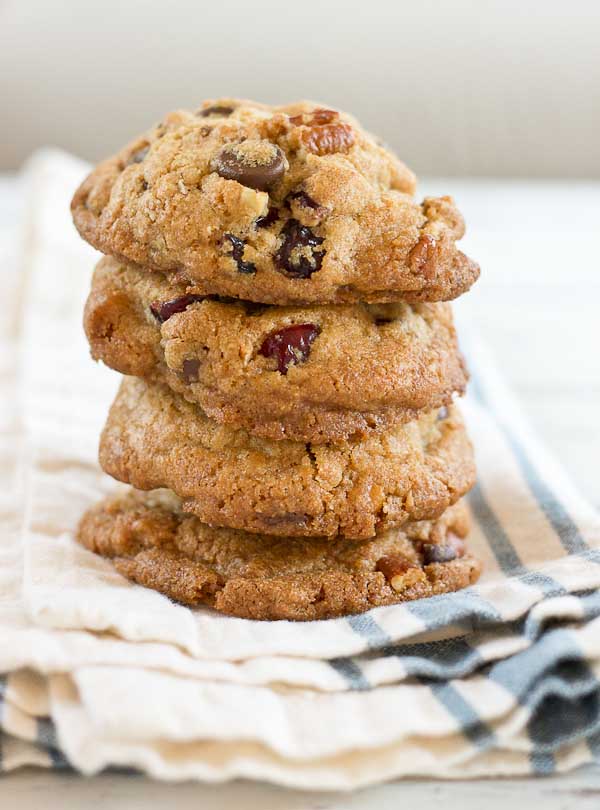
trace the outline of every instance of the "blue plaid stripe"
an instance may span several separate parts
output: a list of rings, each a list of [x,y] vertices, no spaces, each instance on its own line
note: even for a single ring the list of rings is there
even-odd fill
[[[492,550],[501,570],[508,575],[517,576],[524,582],[540,589],[545,596],[553,596],[565,593],[565,589],[558,583],[550,577],[542,573],[528,570],[523,564],[500,521],[487,501],[480,485],[476,484],[468,497],[470,508],[475,519],[482,530]]]
[[[512,625],[511,630],[535,642],[528,650],[490,667],[487,675],[512,693],[532,711],[528,731],[532,746],[530,760],[533,773],[550,773],[555,769],[554,751],[567,742],[594,734],[597,717],[592,723],[590,702],[598,700],[598,683],[588,669],[585,680],[581,673],[567,681],[560,677],[560,663],[563,656],[581,658],[568,645],[573,636],[566,631],[547,631],[535,617],[527,616]],[[377,650],[378,655],[400,657],[405,673],[418,677],[454,717],[459,728],[474,745],[483,749],[494,746],[494,735],[450,681],[475,671],[482,663],[479,653],[462,638],[422,644],[392,644],[388,635],[370,615],[348,618],[351,628],[365,639],[369,650]],[[503,572],[539,589],[545,598],[566,596],[566,589],[552,577],[527,569],[479,485],[470,495],[470,506]],[[470,630],[502,621],[497,611],[472,588],[448,598],[444,596],[405,604],[405,609],[421,619],[426,629],[433,630],[450,625],[464,626]],[[568,553],[589,554],[590,550],[567,511],[541,478],[511,431],[493,414],[508,441],[532,493]],[[369,687],[357,657],[350,666],[348,661],[337,659],[331,664],[345,676],[352,689]],[[600,614],[600,594],[587,593],[580,596],[581,615],[588,619]],[[476,377],[474,389],[489,411],[493,412]],[[585,681],[586,694],[577,694]],[[553,716],[561,718],[559,723],[551,721]]]
[[[330,666],[344,678],[351,690],[365,691],[371,688],[369,681],[364,675],[358,662],[349,658],[336,658],[329,661]]]
[[[438,700],[454,718],[460,731],[479,748],[486,749],[493,745],[493,735],[480,719],[475,710],[450,682],[443,683],[431,682],[422,679],[423,685],[427,685]],[[368,621],[352,621],[352,617],[348,618],[350,625],[354,631],[367,638],[369,647],[384,644],[390,645],[391,640],[372,617],[367,616]],[[451,645],[437,644],[438,659],[445,659],[453,654],[453,649]],[[435,599],[431,599],[426,602],[435,602]],[[430,644],[421,646],[430,648]],[[409,604],[418,605],[418,602]],[[362,617],[353,617],[357,619]]]
[[[493,733],[481,719],[475,710],[451,682],[429,684],[432,692],[438,700],[455,719],[460,730],[478,750],[487,750],[493,747],[495,743],[495,738]]]
[[[600,552],[591,550],[568,511],[538,472],[515,433],[498,412],[495,401],[487,396],[484,374],[480,374],[476,357],[469,357],[469,365],[471,372],[471,389],[480,402],[492,416],[497,426],[505,437],[521,469],[524,478],[532,494],[554,530],[566,552],[570,554],[590,554],[593,559],[600,562]]]
[[[54,723],[49,718],[37,718],[36,723],[36,729],[35,740],[30,741],[48,754],[51,766],[56,769],[71,768],[60,748],[56,735]],[[8,676],[2,675],[0,679],[0,774],[5,770],[5,744],[7,736],[3,729],[5,724],[4,717],[6,702],[6,695]]]
[[[328,663],[352,691],[370,690],[372,686],[365,672],[365,664],[380,657],[394,657],[399,660],[404,674],[431,690],[436,699],[455,720],[457,729],[477,750],[486,751],[498,744],[495,734],[455,682],[476,672],[501,686],[528,710],[527,732],[531,743],[530,761],[532,772],[546,774],[555,771],[557,755],[567,746],[585,739],[592,755],[600,761],[600,692],[598,680],[587,664],[573,632],[556,620],[530,613],[513,622],[506,622],[495,607],[474,587],[458,593],[404,604],[401,609],[419,620],[426,632],[451,627],[465,631],[463,636],[424,643],[397,643],[371,613],[348,617],[346,623],[365,643],[365,653],[351,658],[333,658]],[[588,546],[568,511],[538,473],[510,426],[504,424],[485,395],[485,386],[475,374],[473,387],[505,436],[530,490],[567,553],[586,556],[598,562],[600,554]],[[567,597],[566,589],[551,577],[527,568],[490,503],[482,486],[477,486],[470,496],[470,508],[502,571],[539,590],[544,599]],[[527,640],[528,648],[503,660],[487,664],[470,634],[482,628],[493,632],[494,628]],[[53,723],[48,719],[37,720],[36,743],[48,753],[52,768],[70,767],[60,749]],[[600,616],[600,592],[588,591],[568,597],[578,608],[572,618],[585,622]],[[6,678],[0,678],[0,720],[6,691]],[[3,766],[2,732],[0,728],[0,773]]]
[[[473,373],[472,380],[474,393],[491,414],[508,442],[519,465],[525,480],[531,492],[559,539],[566,552],[570,554],[585,554],[596,562],[600,562],[600,552],[590,549],[567,510],[540,475],[511,428],[497,412],[496,405],[487,397],[485,387],[481,381],[478,373]],[[534,773],[547,774],[555,769],[554,756],[546,750],[546,740],[554,735],[554,739],[564,743],[564,728],[549,728],[552,721],[552,713],[549,706],[547,711],[539,711],[533,715],[529,728],[529,734],[533,749],[531,757],[531,765]],[[547,596],[559,593],[550,581],[543,585]],[[484,523],[498,531],[498,528],[488,514]],[[535,655],[539,656],[541,643],[535,645]],[[499,664],[496,672],[507,674],[508,668],[503,670]],[[598,684],[594,677],[594,686],[597,696]],[[516,682],[514,677],[508,681],[514,686]],[[474,498],[477,504],[477,491]],[[476,362],[470,366],[477,366]],[[580,728],[580,735],[584,733]]]

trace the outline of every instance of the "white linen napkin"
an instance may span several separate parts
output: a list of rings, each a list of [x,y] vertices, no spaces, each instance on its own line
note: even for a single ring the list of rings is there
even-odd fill
[[[466,348],[475,379],[463,409],[476,450],[480,478],[469,502],[474,522],[470,545],[486,566],[480,583],[466,591],[403,605],[375,609],[361,616],[317,622],[256,622],[222,616],[208,609],[191,610],[124,580],[108,562],[79,547],[73,540],[74,527],[85,508],[117,485],[101,473],[95,457],[98,439],[119,376],[91,362],[80,322],[96,254],[76,236],[68,211],[70,195],[88,167],[61,152],[44,152],[28,164],[28,200],[19,273],[1,268],[17,310],[0,331],[1,383],[0,467],[8,483],[0,502],[3,531],[0,549],[0,673],[6,673],[0,724],[7,735],[1,760],[5,769],[28,761],[54,765],[63,753],[71,765],[87,774],[113,765],[138,767],[160,778],[220,781],[242,775],[307,788],[350,788],[404,775],[472,776],[562,769],[592,759],[597,717],[582,713],[581,702],[594,695],[600,670],[600,605],[594,591],[600,584],[600,521],[533,436],[477,339],[469,338]],[[564,697],[579,712],[571,733],[546,725],[546,700]],[[578,664],[577,672],[564,672],[564,661]]]

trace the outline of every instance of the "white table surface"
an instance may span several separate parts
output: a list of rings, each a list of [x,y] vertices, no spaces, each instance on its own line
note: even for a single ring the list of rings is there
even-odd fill
[[[494,351],[498,362],[539,434],[562,462],[588,499],[600,509],[600,245],[600,183],[437,179],[421,183],[422,193],[453,193],[469,224],[464,249],[482,264],[482,277],[474,289],[455,305],[461,322],[478,331]],[[110,774],[91,778],[28,770],[0,778],[0,807],[37,808],[69,810],[101,802],[103,807],[152,810],[174,802],[177,809],[230,810],[385,810],[402,806],[426,810],[444,803],[467,810],[489,810],[526,807],[540,801],[545,810],[597,810],[600,806],[600,768],[587,768],[572,774],[551,778],[447,783],[429,780],[406,781],[373,788],[352,795],[303,793],[243,782],[220,786],[159,784],[144,778]],[[0,178],[0,237],[16,225],[21,195],[12,177]]]

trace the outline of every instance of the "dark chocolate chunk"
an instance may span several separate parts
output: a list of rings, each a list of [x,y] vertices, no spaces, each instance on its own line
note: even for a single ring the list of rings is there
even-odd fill
[[[324,252],[313,249],[322,244],[324,239],[315,235],[307,226],[303,226],[296,219],[290,219],[281,233],[283,240],[280,247],[275,256],[275,260],[278,266],[295,278],[308,278],[321,268]]]
[[[130,165],[140,163],[144,160],[148,153],[150,148],[148,144],[146,146],[139,149],[131,154],[128,159],[126,165]]]
[[[270,189],[284,174],[286,167],[286,162],[282,151],[276,146],[268,141],[245,141],[239,144],[227,144],[213,161],[212,168],[223,178],[236,181],[245,186],[263,191]]]
[[[465,545],[461,538],[449,531],[445,543],[441,544],[423,544],[422,548],[423,560],[425,564],[438,563],[446,563],[464,555],[465,551]]]
[[[213,105],[200,110],[195,114],[201,117],[208,117],[212,115],[219,116],[228,116],[233,112],[233,108],[228,106],[222,105]]]
[[[304,191],[300,191],[296,192],[292,192],[288,195],[287,200],[294,200],[301,206],[315,210],[316,210],[322,207]]]
[[[256,273],[256,267],[254,263],[243,260],[245,245],[244,241],[240,238],[227,232],[224,236],[229,241],[232,246],[231,255],[237,265],[237,268],[240,273],[247,274],[252,274]]]
[[[279,217],[279,210],[275,207],[270,207],[266,215],[258,218],[255,222],[255,226],[258,228],[262,228],[267,227],[277,221]]]
[[[196,357],[191,359],[184,359],[182,367],[182,375],[186,383],[191,384],[189,383],[197,382],[199,378],[199,372],[200,362]]]

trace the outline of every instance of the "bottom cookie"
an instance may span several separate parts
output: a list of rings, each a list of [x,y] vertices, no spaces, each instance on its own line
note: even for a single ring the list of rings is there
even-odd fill
[[[474,583],[480,575],[481,563],[465,552],[464,540],[470,525],[465,506],[460,502],[451,507],[437,520],[414,522],[362,542],[313,538],[279,538],[208,526],[181,509],[181,501],[167,489],[144,493],[133,490],[105,499],[87,511],[79,524],[77,538],[85,547],[112,560],[117,570],[133,582],[156,590],[177,601],[192,606],[203,604],[230,615],[257,620],[316,620],[358,613],[374,608],[458,590]]]

